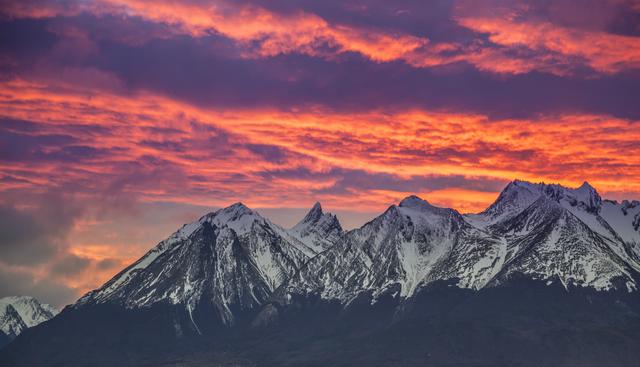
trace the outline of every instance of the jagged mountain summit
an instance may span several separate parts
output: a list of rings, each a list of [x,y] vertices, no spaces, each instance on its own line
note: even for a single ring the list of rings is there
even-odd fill
[[[631,290],[637,289],[637,273],[640,269],[637,251],[637,243],[623,239],[613,227],[630,231],[634,230],[631,226],[625,227],[625,223],[615,216],[615,203],[606,202],[607,210],[603,210],[603,201],[595,189],[586,182],[575,190],[558,185],[536,184],[520,181],[511,182],[490,207],[480,214],[467,216],[469,222],[504,239],[506,246],[505,263],[496,282],[512,273],[524,273],[542,279],[556,278],[564,284],[582,285],[602,289],[623,286]]]
[[[23,296],[12,296],[8,297],[0,298],[0,333],[2,333],[10,340],[16,337],[26,329],[37,325],[54,317],[59,312],[50,305],[41,303],[33,297]]]
[[[320,203],[317,201],[311,209],[302,220],[291,229],[290,233],[304,243],[308,247],[319,253],[329,248],[341,240],[343,234],[343,230],[339,221],[335,215],[330,213],[324,213]]]

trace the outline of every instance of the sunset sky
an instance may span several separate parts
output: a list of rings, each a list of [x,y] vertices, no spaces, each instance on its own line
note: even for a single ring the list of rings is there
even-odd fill
[[[283,226],[293,225],[316,200],[338,215],[347,229],[358,226],[409,194],[416,194],[435,204],[475,213],[491,203],[506,183],[516,178],[578,186],[586,179],[607,199],[640,199],[640,0],[432,0],[321,0],[170,1],[166,0],[0,0],[0,296],[26,294],[61,307],[101,284],[183,224],[209,211],[241,201]]]

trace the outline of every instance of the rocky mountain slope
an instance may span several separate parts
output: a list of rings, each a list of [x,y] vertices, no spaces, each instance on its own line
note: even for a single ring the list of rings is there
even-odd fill
[[[236,204],[206,215],[195,222],[184,226],[132,265],[125,269],[102,287],[83,296],[73,307],[110,302],[121,304],[129,308],[147,307],[157,303],[166,302],[184,307],[190,315],[199,307],[209,308],[216,313],[224,324],[232,324],[237,313],[258,307],[266,301],[275,289],[288,279],[307,261],[316,254],[315,249],[305,244],[301,238],[272,223],[241,203]]]

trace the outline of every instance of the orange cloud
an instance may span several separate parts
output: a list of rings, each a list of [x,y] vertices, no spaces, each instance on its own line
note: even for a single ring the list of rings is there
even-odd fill
[[[587,65],[600,72],[613,73],[626,69],[640,67],[640,37],[635,37],[611,34],[603,32],[565,28],[546,22],[518,22],[504,18],[485,18],[463,17],[458,19],[459,24],[476,32],[488,34],[491,42],[498,45],[517,50],[522,47],[536,51],[550,52],[560,56],[548,55],[541,59],[526,60],[516,59],[511,62],[521,63],[529,63],[529,68],[524,65],[514,68],[526,71],[539,68],[547,68],[551,65],[559,66],[571,64],[573,58],[585,59]],[[487,64],[481,62],[480,67]]]
[[[612,73],[640,67],[640,38],[597,31],[563,27],[547,22],[517,21],[514,14],[493,17],[464,15],[456,18],[458,24],[479,34],[489,34],[490,44],[478,37],[463,42],[433,43],[426,37],[372,27],[362,27],[331,23],[316,14],[302,11],[285,14],[276,13],[255,5],[240,5],[224,2],[205,3],[138,0],[99,0],[101,1],[58,4],[11,3],[3,9],[3,13],[16,17],[44,18],[59,15],[75,15],[85,12],[100,15],[134,16],[153,22],[167,25],[170,33],[199,37],[214,33],[223,35],[242,46],[245,57],[268,57],[296,52],[318,57],[332,58],[346,52],[354,52],[376,62],[403,61],[415,67],[422,68],[465,62],[483,71],[501,74],[520,74],[535,70],[560,75],[569,74],[575,67],[585,64],[600,72]]]
[[[428,39],[405,34],[393,34],[372,28],[361,28],[338,24],[331,24],[317,15],[300,11],[293,14],[283,15],[252,5],[231,5],[223,2],[204,4],[162,1],[134,0],[101,0],[96,2],[75,4],[64,7],[58,4],[13,4],[2,11],[15,17],[43,18],[58,15],[75,15],[85,11],[95,14],[114,14],[122,16],[136,16],[151,21],[168,25],[173,32],[199,37],[212,33],[219,33],[246,46],[246,57],[265,57],[294,52],[303,53],[316,56],[325,54],[327,47],[335,49],[331,54],[346,52],[357,52],[374,61],[382,62],[403,59],[413,51],[429,44]]]
[[[428,45],[428,39],[405,34],[392,34],[372,28],[359,28],[351,26],[329,23],[317,15],[301,11],[287,15],[278,14],[256,6],[246,5],[236,8],[229,6],[206,6],[165,2],[153,2],[142,0],[105,0],[111,5],[121,6],[129,13],[157,22],[173,25],[195,36],[200,36],[212,31],[217,32],[246,45],[258,44],[257,56],[272,56],[285,53],[298,52],[316,56],[324,53],[323,49],[327,46],[335,48],[339,52],[358,52],[374,61],[382,62],[405,59],[414,51]]]
[[[103,180],[87,179],[93,175],[109,180],[129,173],[129,162],[140,162],[137,167],[153,177],[140,176],[122,186],[122,190],[152,201],[159,200],[223,205],[237,198],[257,206],[295,206],[300,197],[336,186],[335,178],[316,178],[335,168],[348,169],[407,178],[418,175],[450,175],[475,176],[506,180],[516,178],[551,181],[574,185],[586,179],[605,192],[639,192],[640,162],[640,134],[635,122],[606,116],[578,115],[549,116],[533,120],[491,120],[484,116],[415,110],[404,113],[389,113],[385,111],[340,114],[322,110],[294,113],[276,111],[210,110],[145,93],[132,97],[76,94],[72,91],[19,81],[3,82],[0,91],[0,105],[3,117],[40,122],[44,127],[36,134],[61,134],[73,136],[83,144],[104,152],[103,156],[68,163],[64,170],[50,162],[4,162],[0,169],[18,179],[3,188],[36,187],[53,182],[82,182],[96,190]],[[264,172],[301,167],[318,174],[309,180],[303,177],[275,177],[266,182],[260,175]],[[86,127],[103,126],[104,132],[89,134],[84,129],[69,129],[71,123]],[[175,171],[156,172],[152,157],[160,159]],[[352,208],[341,198],[334,198],[330,204],[345,208]],[[477,199],[465,204],[458,199],[459,207],[479,207]],[[219,191],[219,196],[202,197],[212,186]],[[371,192],[352,192],[357,201]],[[185,187],[184,193],[176,193],[176,187]],[[233,175],[244,175],[234,180]]]

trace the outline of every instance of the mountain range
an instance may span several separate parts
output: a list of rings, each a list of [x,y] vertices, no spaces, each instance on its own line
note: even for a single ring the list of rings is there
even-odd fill
[[[87,293],[53,320],[22,335],[0,353],[0,362],[22,365],[178,365],[352,365],[359,362],[371,365],[532,365],[637,365],[640,355],[640,201],[605,201],[588,182],[577,188],[515,180],[507,185],[493,204],[479,214],[462,214],[453,209],[437,207],[416,196],[409,196],[360,228],[345,231],[335,215],[324,212],[318,202],[294,228],[285,229],[239,202],[188,223],[99,288]]]

